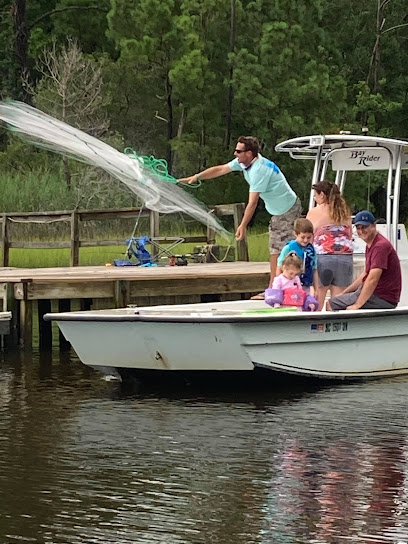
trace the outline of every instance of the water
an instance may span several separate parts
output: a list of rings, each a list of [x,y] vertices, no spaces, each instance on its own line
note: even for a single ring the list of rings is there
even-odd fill
[[[408,378],[332,386],[305,384],[250,391],[214,391],[175,387],[129,386],[103,380],[99,374],[81,365],[74,355],[37,356],[21,353],[4,355],[0,361],[0,543],[157,543],[185,544],[290,543],[408,543],[407,424]]]

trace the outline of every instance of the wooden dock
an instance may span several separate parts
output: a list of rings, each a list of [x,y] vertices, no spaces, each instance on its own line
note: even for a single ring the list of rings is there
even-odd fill
[[[8,339],[9,344],[29,347],[33,346],[33,330],[37,325],[35,321],[38,317],[38,340],[40,347],[50,347],[52,343],[52,332],[51,323],[43,321],[43,315],[51,311],[70,311],[72,305],[84,310],[123,307],[129,304],[146,305],[220,301],[247,298],[253,293],[261,291],[267,286],[269,279],[269,263],[237,261],[218,263],[194,263],[187,266],[126,267],[104,266],[44,268],[38,269],[0,268],[0,292],[4,310],[12,311],[11,333]],[[60,337],[60,344],[64,345],[64,340]]]

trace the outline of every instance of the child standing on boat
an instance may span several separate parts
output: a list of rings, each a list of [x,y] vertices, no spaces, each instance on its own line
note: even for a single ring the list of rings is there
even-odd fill
[[[316,294],[318,286],[317,263],[317,258],[313,243],[314,229],[310,220],[303,218],[298,218],[294,224],[294,231],[295,239],[288,242],[283,248],[278,258],[278,272],[283,266],[284,260],[289,254],[294,253],[299,257],[301,264],[300,281],[303,288],[308,294],[312,285]]]

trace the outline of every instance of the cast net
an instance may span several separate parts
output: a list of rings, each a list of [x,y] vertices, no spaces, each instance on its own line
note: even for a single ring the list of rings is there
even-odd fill
[[[215,231],[231,242],[233,236],[204,205],[176,184],[176,180],[162,171],[153,169],[150,164],[146,164],[146,160],[133,153],[128,154],[120,152],[109,145],[71,126],[48,115],[37,109],[17,101],[0,102],[0,119],[6,123],[9,129],[16,133],[29,143],[83,162],[102,169],[125,184],[142,201],[143,205],[149,209],[163,214],[178,213],[186,214]]]

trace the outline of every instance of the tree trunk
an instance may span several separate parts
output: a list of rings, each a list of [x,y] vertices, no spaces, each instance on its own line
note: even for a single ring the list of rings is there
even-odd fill
[[[206,162],[205,156],[205,152],[203,153],[204,150],[207,142],[206,133],[206,118],[204,109],[202,109],[202,121],[201,125],[200,144],[200,148],[199,163],[197,167],[198,171],[206,168],[207,167]]]
[[[178,126],[176,137],[179,140],[182,136],[186,119],[187,115],[186,108],[182,105],[181,113],[179,121]],[[177,165],[177,152],[173,152],[172,159],[172,168],[175,172],[176,171]]]
[[[20,98],[26,102],[30,102],[30,96],[26,91],[24,87],[23,82],[28,79],[28,46],[29,32],[27,27],[26,12],[26,0],[12,0],[11,10],[13,21],[14,43],[14,55],[17,68],[16,73],[15,87],[18,93]]]
[[[377,16],[376,35],[376,41],[373,53],[373,63],[372,84],[372,88],[373,94],[376,94],[378,90],[379,75],[380,65],[380,59],[381,35],[383,23],[383,12],[384,6],[382,0],[378,0]]]
[[[70,190],[72,185],[71,181],[72,179],[72,177],[70,169],[68,162],[68,159],[65,157],[62,158],[64,170],[64,175],[66,183],[67,188]]]
[[[172,87],[167,74],[166,79],[166,90],[167,110],[168,114],[167,115],[167,155],[168,171],[171,175],[172,170],[173,154],[172,155],[171,141],[174,137],[173,128],[174,121],[173,116],[172,91]]]
[[[229,70],[229,81],[227,101],[226,112],[226,127],[224,139],[224,145],[227,150],[229,148],[231,139],[232,117],[233,93],[232,79],[233,77],[233,66],[231,62]],[[230,27],[230,51],[232,54],[235,50],[236,30],[236,0],[231,0]]]
[[[390,0],[377,0],[376,34],[375,43],[372,52],[366,82],[369,88],[371,94],[375,94],[379,91],[379,86],[381,63],[381,39],[383,31],[383,27],[385,22],[384,13],[386,5],[388,4]],[[368,122],[368,114],[364,113],[362,120],[362,125],[366,126]],[[376,115],[376,121],[379,122],[378,116]]]
[[[370,87],[370,91],[374,94],[378,92],[378,84],[380,77],[379,73],[380,71],[381,43],[381,39],[384,22],[385,22],[384,15],[385,6],[388,4],[389,0],[377,0],[376,36],[375,43],[372,51],[368,73],[367,78],[367,83]]]

